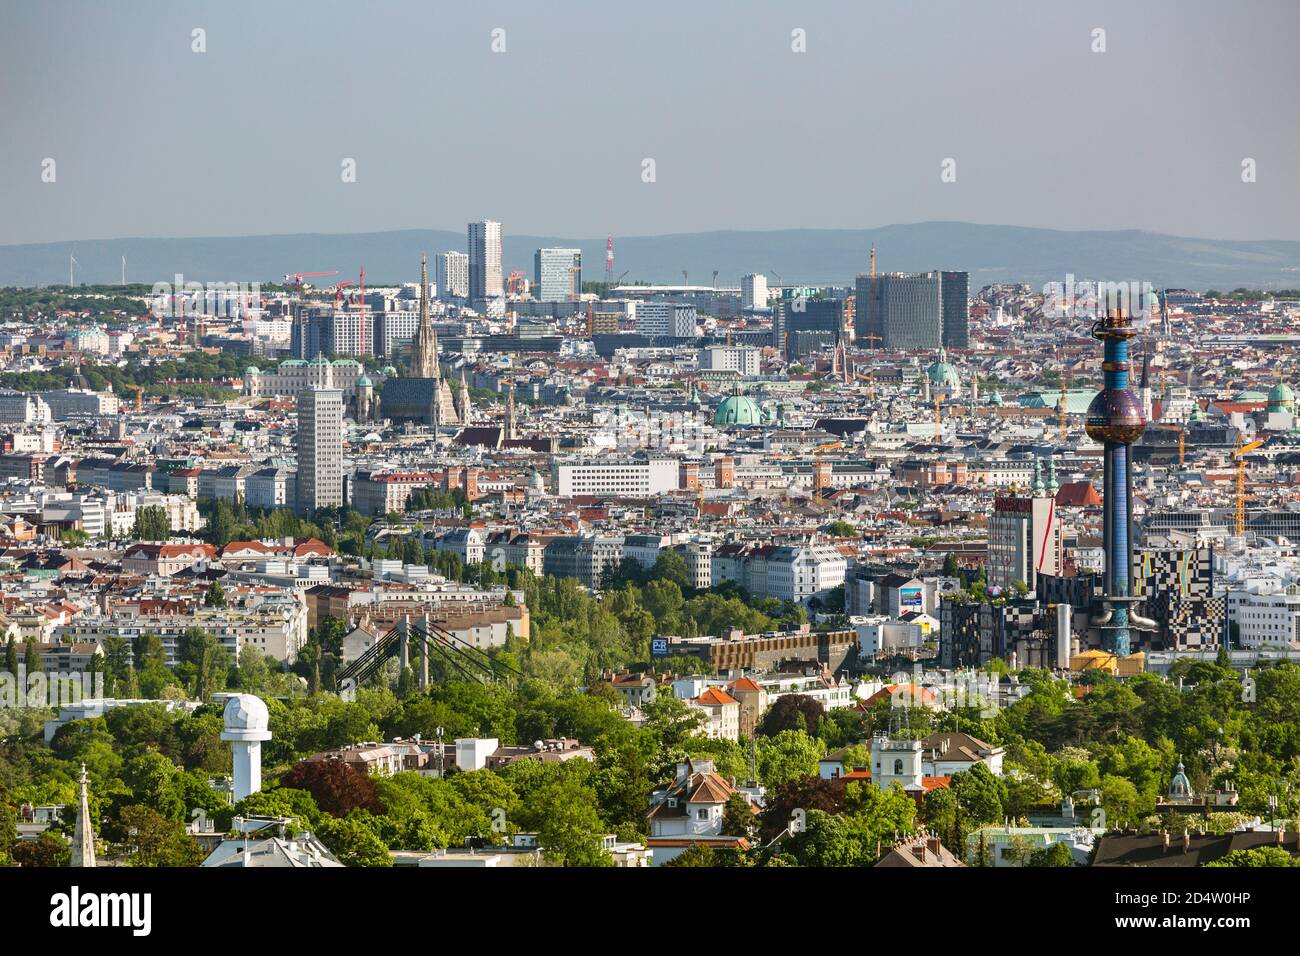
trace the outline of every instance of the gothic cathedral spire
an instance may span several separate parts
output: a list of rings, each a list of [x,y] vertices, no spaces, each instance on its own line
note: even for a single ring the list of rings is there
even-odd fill
[[[429,290],[427,263],[427,255],[421,255],[420,307],[419,323],[413,339],[412,348],[411,375],[416,378],[438,379],[440,375],[437,338],[432,326],[430,315]]]

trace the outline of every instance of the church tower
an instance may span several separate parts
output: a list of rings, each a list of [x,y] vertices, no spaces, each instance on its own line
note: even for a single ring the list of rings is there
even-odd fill
[[[421,263],[420,304],[419,322],[412,343],[411,375],[415,378],[440,379],[437,336],[433,329],[430,314],[427,256],[422,254]]]
[[[88,780],[84,763],[81,769],[79,785],[79,807],[73,835],[71,867],[96,867],[95,836],[88,804]]]
[[[507,395],[506,420],[506,430],[505,439],[510,440],[517,438],[516,404],[515,393],[515,383],[511,381]]]
[[[461,423],[467,425],[469,424],[471,403],[470,392],[464,367],[462,367],[458,389],[458,411]]]

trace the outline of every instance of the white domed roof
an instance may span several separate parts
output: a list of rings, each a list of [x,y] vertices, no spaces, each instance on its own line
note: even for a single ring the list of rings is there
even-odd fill
[[[226,728],[234,730],[267,730],[269,723],[269,714],[265,702],[257,696],[249,694],[238,694],[228,700],[224,709],[223,717]]]

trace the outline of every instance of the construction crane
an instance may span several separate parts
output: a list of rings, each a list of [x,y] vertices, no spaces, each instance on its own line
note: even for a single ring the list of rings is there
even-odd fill
[[[1243,443],[1243,439],[1239,432],[1237,446],[1233,453],[1236,464],[1236,507],[1235,536],[1242,537],[1245,533],[1246,520],[1245,503],[1246,479],[1246,465],[1245,456],[1250,452],[1260,447],[1265,443],[1261,439],[1248,443]]]
[[[687,270],[683,269],[682,271],[683,281],[683,286],[689,285],[688,274]]]
[[[1185,455],[1186,427],[1182,425],[1179,429],[1178,440],[1178,459],[1180,470],[1185,464]]]
[[[874,372],[869,375],[858,373],[854,374],[857,380],[868,382],[869,386],[869,400],[874,402],[875,398],[875,391]]]
[[[570,302],[575,302],[579,301],[579,294],[580,290],[577,287],[577,278],[581,271],[581,266],[576,264],[568,267],[568,271],[570,276]]]
[[[712,273],[712,287],[716,290],[716,284],[719,270],[715,269]]]
[[[935,428],[935,436],[936,440],[940,440],[942,436],[941,409],[942,396],[936,393],[934,400]]]
[[[341,299],[342,291],[345,287],[353,285],[352,280],[347,280],[336,285],[334,290],[336,297],[336,309],[341,305]]]

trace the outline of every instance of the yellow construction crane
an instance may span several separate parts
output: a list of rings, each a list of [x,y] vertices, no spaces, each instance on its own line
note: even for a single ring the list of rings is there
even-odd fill
[[[1236,511],[1235,532],[1238,537],[1244,536],[1246,523],[1245,502],[1246,478],[1246,465],[1245,456],[1250,452],[1262,446],[1264,441],[1259,440],[1243,444],[1243,439],[1239,433],[1237,447],[1233,452],[1233,457],[1236,462]]]
[[[1181,469],[1185,464],[1186,436],[1186,427],[1180,425],[1178,439],[1178,461]]]
[[[872,374],[868,375],[858,373],[854,376],[858,380],[868,382],[869,386],[869,400],[874,402],[875,398],[875,392],[874,371]]]
[[[934,400],[935,426],[935,436],[936,440],[942,439],[941,409],[942,395],[936,394]]]

